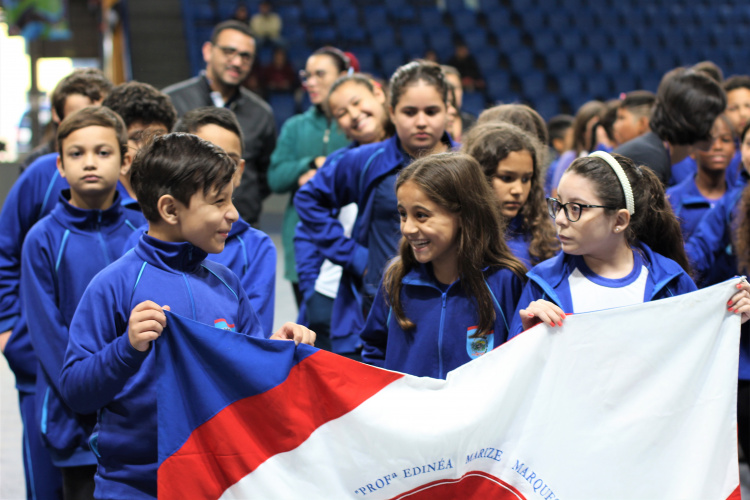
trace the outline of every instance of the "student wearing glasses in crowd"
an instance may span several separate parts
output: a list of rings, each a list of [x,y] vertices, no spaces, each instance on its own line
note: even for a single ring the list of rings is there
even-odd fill
[[[688,263],[682,241],[679,224],[670,208],[660,180],[651,169],[637,166],[632,160],[620,155],[596,152],[586,157],[576,159],[562,176],[557,191],[557,198],[547,198],[549,213],[554,219],[563,252],[531,269],[527,275],[529,279],[521,296],[510,333],[511,337],[541,322],[561,326],[566,314],[588,312],[640,303],[681,294],[696,290],[696,286],[688,274]],[[743,313],[750,302],[746,290],[742,290],[731,299],[728,308],[738,307]]]

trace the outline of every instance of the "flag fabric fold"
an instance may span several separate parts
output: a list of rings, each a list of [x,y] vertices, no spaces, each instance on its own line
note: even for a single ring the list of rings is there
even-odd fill
[[[491,352],[451,372],[445,380],[414,377],[372,367],[314,348],[289,342],[261,340],[203,325],[168,312],[168,326],[155,344],[158,372],[159,498],[305,498],[438,499],[442,498],[575,499],[666,498],[739,499],[736,429],[739,317],[726,311],[726,303],[735,291],[738,278],[697,292],[645,304],[568,317],[562,329],[539,325]]]

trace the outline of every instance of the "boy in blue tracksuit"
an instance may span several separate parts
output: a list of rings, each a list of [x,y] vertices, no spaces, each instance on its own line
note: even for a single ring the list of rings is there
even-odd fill
[[[667,189],[667,193],[672,208],[680,223],[683,239],[687,241],[706,212],[715,206],[718,201],[731,190],[732,186],[725,179],[726,170],[735,154],[735,141],[733,125],[724,113],[716,119],[711,130],[711,141],[710,148],[705,151],[698,150],[693,154],[699,168],[696,173],[678,184]]]
[[[277,252],[272,240],[267,234],[254,228],[241,218],[233,223],[223,250],[217,254],[208,254],[208,259],[226,266],[237,275],[252,305],[259,317],[263,331],[270,332],[273,326]],[[241,128],[233,112],[226,108],[202,107],[187,112],[175,125],[174,131],[194,134],[222,148],[239,165],[234,180],[234,188],[239,188],[245,161],[242,157],[242,148],[243,142]],[[124,249],[126,251],[136,246],[147,226],[142,226],[127,242]]]
[[[116,188],[128,142],[125,124],[117,114],[104,107],[88,107],[69,115],[58,128],[57,141],[61,153],[57,162],[60,173],[71,187],[59,194],[59,201],[50,214],[34,225],[27,235],[22,252],[21,296],[30,335],[38,363],[36,382],[36,418],[54,464],[62,470],[64,499],[93,495],[96,458],[88,448],[87,441],[94,424],[94,415],[76,415],[62,400],[59,389],[59,375],[68,339],[68,328],[82,294],[93,276],[117,258],[122,244],[133,231],[126,212],[133,212],[121,206]]]
[[[360,344],[357,333],[364,323],[363,308],[367,309],[378,289],[383,270],[388,260],[396,254],[400,235],[398,215],[393,208],[397,205],[393,187],[399,171],[413,160],[403,149],[398,134],[382,142],[365,145],[347,152],[340,158],[335,168],[322,169],[296,193],[294,203],[303,223],[310,228],[309,232],[323,255],[332,262],[341,266],[345,269],[333,307],[331,322],[331,339],[334,353],[354,353]],[[360,209],[351,238],[345,237],[343,228],[331,211],[355,202]],[[441,139],[451,150],[458,145],[445,133]],[[376,207],[387,207],[387,213],[380,213]]]
[[[130,161],[139,148],[138,145],[142,140],[145,130],[147,134],[155,134],[166,133],[172,130],[177,117],[177,112],[171,101],[170,97],[149,84],[136,81],[131,81],[114,87],[102,102],[102,105],[111,109],[121,116],[125,123],[128,131],[130,151]],[[118,186],[122,202],[125,206],[131,206],[137,203],[130,184],[129,165],[121,174]]]
[[[56,204],[60,191],[68,188],[67,182],[59,176],[56,166],[57,152],[37,157],[14,184],[4,202],[0,216],[0,345],[7,343],[3,352],[16,378],[16,387],[19,393],[20,412],[24,427],[23,446],[27,498],[57,498],[61,496],[61,480],[59,470],[53,466],[48,453],[41,440],[34,413],[34,392],[37,362],[33,351],[19,294],[22,246],[27,233],[36,222],[49,213]],[[52,95],[52,107],[60,120],[78,109],[100,102],[112,88],[112,83],[97,68],[78,68],[61,80],[57,85]]]
[[[217,253],[222,250],[233,224],[239,216],[231,201],[236,162],[218,147],[193,135],[177,133],[158,137],[139,152],[132,167],[131,182],[150,228],[134,249],[97,275],[84,293],[70,326],[70,338],[61,374],[61,392],[71,408],[80,413],[97,412],[97,424],[90,444],[98,459],[95,497],[113,499],[156,498],[157,440],[154,358],[149,345],[159,337],[167,321],[164,309],[204,323],[236,330],[255,337],[267,337],[237,276],[224,266],[205,259],[208,252]],[[287,324],[270,338],[314,342],[314,333],[299,326]]]

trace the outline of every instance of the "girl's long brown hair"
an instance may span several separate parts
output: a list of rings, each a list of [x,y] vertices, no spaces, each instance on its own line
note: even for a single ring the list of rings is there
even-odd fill
[[[396,183],[396,191],[406,182],[412,182],[432,201],[458,217],[457,254],[459,278],[466,295],[476,300],[479,319],[476,336],[486,336],[493,328],[495,313],[492,296],[485,282],[483,268],[488,267],[508,268],[524,281],[526,269],[523,264],[512,255],[503,237],[504,227],[495,198],[477,161],[464,153],[448,152],[428,156],[417,160],[401,171]],[[409,243],[402,237],[400,244],[400,255],[393,261],[384,274],[383,282],[386,298],[402,330],[410,330],[415,326],[404,313],[401,297],[402,281],[408,272],[420,265],[416,259]]]
[[[473,126],[465,138],[462,150],[476,159],[482,168],[489,185],[497,170],[498,163],[508,157],[511,152],[528,151],[533,159],[534,172],[528,198],[520,212],[522,216],[522,232],[530,234],[529,251],[532,264],[537,264],[554,256],[559,249],[559,242],[556,236],[556,231],[551,219],[547,214],[545,196],[542,183],[543,160],[545,147],[533,136],[513,124],[500,122],[487,122]]]

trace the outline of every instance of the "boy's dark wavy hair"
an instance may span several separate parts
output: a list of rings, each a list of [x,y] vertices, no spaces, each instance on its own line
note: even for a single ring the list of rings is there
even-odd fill
[[[178,116],[170,97],[149,84],[136,81],[132,81],[115,86],[101,104],[111,109],[121,116],[129,129],[133,123],[141,122],[145,126],[156,124],[163,124],[170,132]]]
[[[650,123],[651,129],[663,140],[676,145],[690,145],[710,139],[710,132],[716,117],[726,109],[727,101],[726,95],[719,83],[704,73],[692,69],[676,68],[665,74],[658,88]]]
[[[151,222],[157,222],[161,218],[157,208],[158,200],[163,196],[169,194],[188,207],[191,198],[199,189],[206,195],[212,192],[218,192],[231,182],[237,166],[234,160],[221,148],[194,135],[183,133],[172,133],[156,137],[140,149],[135,158],[131,170],[131,184],[146,219]]]

